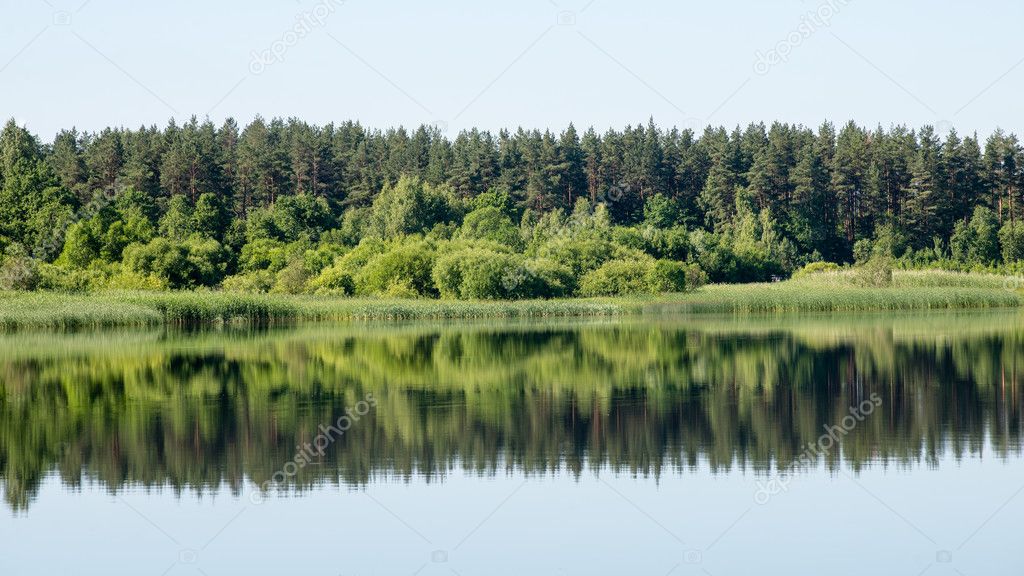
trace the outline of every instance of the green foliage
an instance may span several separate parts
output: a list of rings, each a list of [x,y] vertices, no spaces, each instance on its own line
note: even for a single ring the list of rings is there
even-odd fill
[[[270,290],[271,293],[288,294],[299,294],[303,293],[310,278],[310,274],[306,267],[305,262],[300,259],[294,259],[281,270],[277,274],[274,283]]]
[[[528,260],[524,263],[523,272],[528,276],[525,282],[529,289],[521,292],[526,297],[551,299],[571,296],[576,290],[577,280],[570,268],[555,261],[542,258]]]
[[[630,260],[612,260],[584,276],[580,281],[579,293],[584,296],[613,296],[672,293],[696,289],[706,283],[706,276],[698,266],[663,260],[642,258]]]
[[[365,266],[354,275],[356,294],[387,296],[389,292],[422,297],[436,296],[437,292],[431,276],[436,256],[435,248],[427,241],[414,241],[402,242],[390,247],[385,251],[366,260]]]
[[[873,256],[868,260],[855,268],[855,274],[853,277],[855,284],[862,287],[882,288],[891,286],[893,282],[893,259],[889,256],[880,251]]]
[[[194,236],[182,242],[177,242],[159,236],[147,244],[133,244],[125,250],[123,265],[126,271],[142,277],[152,277],[170,288],[191,288],[216,284],[223,278],[226,270],[226,254],[221,245],[215,240]]]
[[[792,279],[798,279],[803,278],[817,274],[823,274],[839,272],[842,268],[836,263],[816,261],[808,264],[793,274]]]
[[[231,276],[225,278],[222,284],[222,288],[228,292],[257,293],[268,293],[274,285],[276,278],[274,274],[268,270],[259,270],[252,272],[244,273]]]
[[[307,286],[308,291],[318,295],[335,295],[348,296],[355,294],[355,284],[352,272],[340,266],[331,266],[320,272],[320,274],[308,281]]]
[[[707,284],[707,276],[698,265],[665,260],[656,260],[646,273],[647,289],[653,294],[677,293],[695,290]]]
[[[244,128],[229,120],[220,127],[194,118],[162,128],[109,129],[93,134],[63,131],[48,145],[11,121],[0,132],[0,249],[18,243],[38,263],[40,279],[19,285],[72,290],[104,285],[151,286],[152,279],[166,286],[227,286],[260,291],[434,295],[432,258],[408,278],[384,280],[398,261],[366,272],[371,258],[335,258],[372,237],[383,243],[375,257],[425,237],[439,257],[470,247],[493,251],[538,283],[512,296],[576,294],[582,278],[610,262],[649,259],[698,264],[713,282],[759,282],[785,277],[807,262],[864,263],[884,253],[894,267],[1013,271],[1024,256],[1024,202],[1019,201],[1024,154],[1014,136],[997,131],[984,143],[952,134],[941,140],[932,127],[867,130],[849,122],[839,130],[827,123],[816,130],[779,123],[727,130],[712,127],[700,134],[641,125],[580,136],[572,125],[560,134],[528,130],[498,134],[469,129],[450,141],[436,131],[371,130],[351,122],[319,128],[300,121],[258,118]],[[534,264],[553,277],[543,281],[529,267]]]
[[[438,259],[433,270],[432,277],[441,297],[451,299],[493,300],[506,299],[516,299],[533,296],[531,277],[526,271],[522,257],[480,248],[470,248],[452,252]]]
[[[580,279],[579,293],[584,296],[611,296],[645,294],[651,292],[647,276],[652,267],[652,263],[646,260],[612,260],[589,272]]]
[[[644,225],[656,229],[667,229],[676,226],[679,222],[679,217],[680,211],[678,206],[671,200],[662,194],[656,194],[649,198],[644,206]]]
[[[580,294],[586,296],[620,296],[642,294],[659,294],[694,290],[707,283],[707,277],[696,264],[686,264],[669,260],[654,260],[652,257],[626,260],[613,260],[606,262],[598,269],[584,276],[580,283]]]
[[[471,212],[465,216],[459,234],[460,238],[472,240],[490,240],[517,249],[522,249],[523,243],[519,229],[513,224],[512,220],[497,207],[491,206],[484,206]]]
[[[381,238],[390,238],[427,231],[436,224],[446,222],[453,218],[453,198],[450,190],[433,186],[423,182],[420,178],[403,176],[394,186],[385,186],[373,203],[367,226],[368,232]]]
[[[1009,264],[1019,262],[1024,260],[1024,223],[1016,222],[1008,222],[1000,229],[999,236],[1003,262]]]
[[[0,290],[34,290],[40,282],[39,263],[33,258],[19,245],[12,245],[7,248],[0,257]]]
[[[40,279],[38,289],[60,292],[85,292],[106,287],[109,275],[106,271],[101,268],[93,267],[82,269],[44,263],[39,266]]]
[[[962,263],[980,264],[987,267],[998,261],[1000,256],[999,243],[999,230],[998,219],[993,211],[985,207],[979,206],[975,210],[973,215],[968,223],[961,222],[957,223],[950,241],[950,247],[953,258]]]
[[[642,252],[659,259],[686,260],[690,252],[689,234],[685,228],[680,226],[668,228],[654,228],[647,225],[641,228],[633,227],[613,227],[613,239],[615,243]]]
[[[217,239],[222,238],[226,229],[229,225],[228,215],[220,197],[212,193],[203,193],[198,198],[192,214],[192,221],[191,230],[205,237]]]
[[[166,211],[159,223],[159,233],[165,238],[177,240],[183,240],[194,232],[195,226],[192,207],[187,197],[179,195],[171,198]]]

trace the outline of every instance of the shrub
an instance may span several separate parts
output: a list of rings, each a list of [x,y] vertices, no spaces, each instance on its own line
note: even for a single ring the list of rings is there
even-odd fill
[[[663,229],[646,226],[642,228],[634,227],[614,227],[613,232],[613,239],[616,244],[643,252],[655,258],[683,261],[687,259],[689,254],[689,235],[684,227],[676,227]]]
[[[355,291],[355,286],[352,273],[340,267],[333,266],[323,270],[318,276],[308,281],[306,291],[319,295],[352,295]]]
[[[686,292],[698,288],[706,283],[706,275],[698,265],[666,260],[658,260],[651,265],[646,274],[647,290],[653,294]]]
[[[460,229],[459,237],[465,239],[491,240],[518,249],[522,248],[523,242],[519,230],[513,223],[511,219],[498,208],[494,206],[484,206],[467,214]]]
[[[577,283],[571,269],[555,261],[542,258],[526,261],[524,268],[531,276],[530,292],[527,297],[536,298],[559,298],[569,296],[575,292]]]
[[[240,269],[246,272],[251,272],[259,270],[268,270],[276,272],[285,267],[288,262],[286,244],[278,240],[270,239],[259,239],[248,242],[243,247],[238,261]]]
[[[28,255],[20,245],[13,245],[6,250],[0,262],[0,290],[33,290],[38,286],[40,279],[37,260]]]
[[[650,292],[648,274],[653,268],[651,261],[639,260],[612,260],[583,276],[579,284],[579,293],[584,296],[608,296],[641,294]]]
[[[542,245],[537,255],[553,261],[570,268],[576,277],[580,277],[598,268],[614,257],[615,245],[605,239],[576,237],[558,237]]]
[[[423,296],[435,295],[436,291],[432,278],[435,256],[434,248],[422,240],[414,243],[400,244],[386,252],[372,257],[354,277],[357,294],[384,295],[394,284],[403,284],[416,295]]]
[[[1002,254],[1004,263],[1009,264],[1024,260],[1024,223],[1015,223],[1007,222],[1001,229],[999,233],[1000,243],[1002,250]]]
[[[260,270],[231,276],[225,279],[222,284],[222,288],[227,291],[237,292],[260,293],[265,293],[270,291],[276,279],[275,274],[267,270]]]
[[[95,268],[79,269],[44,263],[39,266],[40,279],[37,289],[50,290],[64,292],[85,292],[106,285],[107,276],[103,271]]]
[[[838,264],[827,262],[822,262],[812,262],[806,265],[801,269],[795,272],[792,277],[794,279],[800,278],[822,273],[838,272],[841,268]]]
[[[687,291],[695,290],[707,284],[709,279],[708,275],[704,271],[697,263],[686,264],[685,273],[685,286]]]
[[[293,259],[287,266],[277,273],[274,283],[270,290],[271,293],[294,294],[300,294],[304,292],[309,278],[309,274],[306,268],[304,261],[300,259]]]
[[[215,240],[195,236],[183,242],[179,242],[159,237],[146,244],[135,243],[126,248],[124,254],[123,269],[127,272],[143,277],[154,276],[169,288],[191,288],[199,286],[211,286],[220,282],[226,270],[227,255],[220,243]]]
[[[579,294],[585,296],[613,296],[683,292],[695,289],[706,284],[707,276],[698,265],[665,260],[656,260],[649,258],[619,259],[610,261],[584,276],[579,282]]]
[[[366,265],[373,258],[387,251],[388,245],[382,240],[374,238],[368,238],[360,242],[355,248],[340,256],[336,257],[333,264],[324,268],[307,283],[307,291],[319,294],[352,295],[356,293],[355,277]]]
[[[119,290],[136,290],[153,291],[164,290],[168,288],[167,282],[153,274],[148,275],[144,275],[128,270],[123,270],[103,280],[103,288]]]
[[[450,253],[440,258],[435,265],[433,272],[433,279],[441,297],[453,299],[476,299],[480,300],[511,299],[523,297],[531,293],[530,277],[525,268],[521,257],[480,248],[468,248]]]
[[[893,279],[893,262],[891,258],[885,256],[877,255],[871,258],[865,263],[855,268],[855,273],[852,279],[856,285],[864,287],[888,287],[892,285]]]

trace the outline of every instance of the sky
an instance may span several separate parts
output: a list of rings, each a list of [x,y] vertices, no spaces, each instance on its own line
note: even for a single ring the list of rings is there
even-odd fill
[[[997,127],[1024,134],[1024,40],[1019,32],[1024,3],[1001,0],[965,2],[910,0],[734,0],[727,2],[636,0],[432,0],[183,0],[159,2],[136,0],[0,0],[0,118],[12,118],[49,142],[59,129],[98,130],[108,126],[166,125],[170,118],[208,117],[218,124],[229,116],[244,124],[255,117],[297,117],[316,124],[355,120],[372,127],[433,125],[452,136],[470,127],[493,130],[520,127],[560,130],[570,124],[604,130],[654,120],[659,126],[695,127],[781,121],[816,127],[826,120],[839,124],[852,120],[864,125],[934,125],[942,132],[990,134]]]

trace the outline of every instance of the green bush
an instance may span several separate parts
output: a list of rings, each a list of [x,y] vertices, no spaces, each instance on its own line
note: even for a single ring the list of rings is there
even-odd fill
[[[1001,229],[999,233],[1000,243],[1002,251],[1003,263],[1010,264],[1024,260],[1024,223],[1015,223],[1007,222]]]
[[[674,260],[687,260],[689,253],[689,235],[685,227],[674,227],[665,229],[648,226],[642,227],[620,227],[613,228],[613,239],[616,244],[641,251],[654,258]]]
[[[267,270],[258,270],[260,271],[249,272],[228,277],[222,282],[222,287],[225,291],[234,292],[259,293],[266,293],[270,291],[276,280],[275,274]]]
[[[153,276],[168,287],[177,289],[216,285],[221,281],[226,271],[227,263],[227,253],[220,244],[215,240],[194,236],[183,242],[178,242],[165,238],[159,237],[146,244],[133,244],[125,249],[123,267],[125,271],[142,277]]]
[[[353,295],[355,291],[355,285],[352,273],[340,267],[334,266],[325,269],[317,276],[308,281],[306,291],[319,295]]]
[[[86,292],[106,285],[107,275],[102,270],[95,268],[80,269],[52,264],[42,263],[39,267],[40,279],[38,288],[45,290],[64,292]]]
[[[277,273],[274,283],[270,290],[271,293],[284,294],[300,294],[305,292],[310,276],[303,260],[299,259],[295,259],[284,268]]]
[[[611,242],[605,239],[591,238],[573,238],[566,236],[561,236],[549,241],[542,246],[538,252],[538,256],[558,263],[571,269],[575,277],[580,277],[598,268],[614,257],[616,246]]]
[[[40,281],[38,261],[30,256],[20,245],[13,245],[6,250],[0,260],[0,290],[32,290],[36,289]]]
[[[542,258],[528,260],[523,267],[531,276],[530,291],[527,297],[546,299],[568,297],[575,292],[577,283],[571,269],[555,261]]]
[[[399,244],[387,251],[371,258],[362,269],[357,272],[354,277],[356,293],[366,295],[386,295],[394,285],[402,285],[409,292],[419,296],[433,296],[437,294],[432,278],[432,272],[436,255],[433,247],[423,240],[411,243]]]
[[[647,260],[612,260],[583,276],[579,283],[579,293],[584,296],[609,296],[642,294],[651,292],[648,275],[654,266]]]
[[[450,299],[473,299],[480,300],[513,299],[522,297],[529,276],[524,273],[523,261],[521,257],[497,252],[481,248],[468,248],[449,253],[438,259],[433,271],[433,280],[442,297]]]
[[[695,263],[690,263],[685,266],[685,291],[692,291],[706,285],[709,281],[709,277],[701,267]]]
[[[252,272],[260,270],[269,270],[273,272],[277,272],[286,266],[288,262],[286,244],[278,240],[270,239],[260,239],[246,243],[243,247],[238,262],[240,269],[246,272]]]
[[[519,229],[513,223],[511,219],[498,208],[494,206],[484,206],[467,214],[460,229],[459,237],[465,239],[491,240],[521,250],[523,243]]]
[[[698,265],[666,260],[657,260],[649,267],[646,277],[648,291],[653,294],[678,293],[689,291],[704,285],[707,277]]]
[[[102,288],[113,290],[135,290],[152,291],[165,290],[169,287],[165,279],[160,278],[153,274],[144,275],[128,270],[122,270],[114,274],[103,280]]]
[[[612,260],[586,275],[580,280],[579,293],[584,296],[617,296],[647,294],[680,293],[695,289],[705,284],[707,277],[698,265],[665,260],[656,260],[649,258],[627,259]]]
[[[863,287],[872,287],[879,288],[890,287],[893,282],[893,260],[887,256],[876,255],[863,264],[855,268],[855,273],[853,277],[854,284]]]
[[[792,278],[796,279],[822,273],[838,272],[842,268],[837,264],[829,262],[822,262],[811,262],[793,274]]]

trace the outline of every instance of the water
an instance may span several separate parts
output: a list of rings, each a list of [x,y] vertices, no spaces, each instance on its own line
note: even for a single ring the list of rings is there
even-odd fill
[[[641,319],[294,327],[274,330],[144,331],[62,334],[25,333],[0,337],[0,575],[161,575],[298,574],[308,575],[651,574],[1019,574],[1024,566],[1015,529],[1024,507],[1020,380],[1024,371],[1024,322],[1015,310],[980,313],[732,318],[667,316]]]

